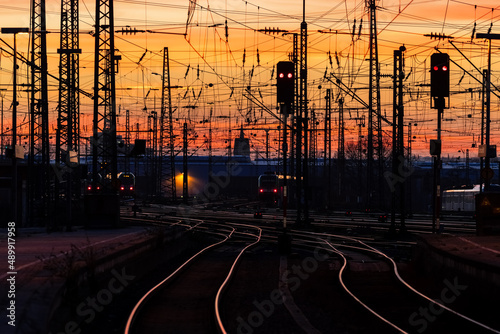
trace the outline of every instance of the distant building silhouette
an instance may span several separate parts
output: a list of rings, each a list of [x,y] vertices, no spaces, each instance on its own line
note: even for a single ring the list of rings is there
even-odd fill
[[[250,157],[250,151],[249,138],[244,138],[243,126],[241,126],[240,134],[240,138],[235,138],[234,147],[234,155],[238,155]]]

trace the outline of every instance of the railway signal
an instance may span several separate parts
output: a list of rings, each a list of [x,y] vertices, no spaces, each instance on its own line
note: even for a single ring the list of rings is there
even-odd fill
[[[294,63],[290,61],[282,61],[277,63],[277,100],[278,104],[285,104],[288,110],[292,103],[294,99],[294,84],[295,80],[294,71]]]
[[[443,98],[444,97],[449,97],[450,78],[449,67],[450,62],[449,55],[444,53],[434,53],[431,57],[431,97]]]

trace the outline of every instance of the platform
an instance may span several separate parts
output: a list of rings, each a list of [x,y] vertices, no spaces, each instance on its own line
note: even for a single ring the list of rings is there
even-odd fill
[[[55,263],[69,266],[66,261],[71,250],[88,254],[93,253],[99,259],[96,264],[97,270],[101,271],[113,265],[112,261],[121,261],[142,248],[147,248],[145,242],[152,237],[146,233],[144,227],[128,227],[119,229],[99,230],[90,230],[78,229],[73,232],[59,232],[47,233],[42,229],[18,229],[15,237],[10,240],[10,244],[15,246],[15,262],[9,263],[7,259],[9,241],[6,228],[0,232],[0,251],[4,259],[0,264],[0,285],[3,292],[0,299],[2,305],[15,305],[14,311],[8,311],[16,317],[12,317],[16,326],[9,325],[9,317],[0,323],[0,333],[38,333],[45,332],[46,321],[57,304],[65,283],[65,277],[60,277],[51,270],[47,270],[47,263]],[[86,265],[81,261],[75,260],[75,267]]]
[[[416,261],[420,262],[426,270],[431,271],[449,272],[458,275],[467,276],[470,280],[483,286],[484,290],[493,293],[500,293],[500,236],[493,236],[445,235],[433,234],[431,235],[421,235],[417,244],[416,255]]]

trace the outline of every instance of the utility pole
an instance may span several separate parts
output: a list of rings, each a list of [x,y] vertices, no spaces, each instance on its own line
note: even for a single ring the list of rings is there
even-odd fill
[[[403,92],[403,80],[405,76],[404,71],[404,57],[403,53],[406,49],[403,45],[398,50],[394,52],[395,64],[397,74],[396,74],[394,79],[397,87],[397,105],[395,109],[397,110],[397,151],[396,156],[398,161],[396,162],[397,166],[397,174],[399,177],[400,182],[398,182],[399,193],[400,221],[400,233],[406,233],[405,218],[406,214],[405,205],[405,186],[404,175],[403,175],[405,159],[404,158],[404,115]]]
[[[78,200],[79,196],[79,174],[75,179],[74,174],[74,167],[79,164],[79,116],[79,55],[81,51],[79,47],[78,10],[78,0],[63,0],[61,3],[61,25],[60,48],[56,51],[60,54],[59,65],[59,94],[57,131],[56,136],[56,166],[58,166],[60,175],[56,177],[56,207],[59,211],[58,204],[60,196],[63,195],[66,201],[66,217],[63,219],[66,221],[68,230],[71,230],[73,201],[74,198]],[[60,184],[65,181],[66,185],[65,189],[60,189]]]
[[[380,101],[380,77],[378,55],[378,47],[376,17],[376,0],[365,0],[365,6],[370,10],[370,42],[369,46],[370,50],[369,94],[368,127],[367,150],[367,201],[368,209],[375,205],[375,197],[383,204],[382,193],[382,170],[383,166],[382,141],[382,134],[380,112],[381,108]],[[379,185],[378,183],[378,196],[374,196],[374,185],[377,174],[374,167],[374,155],[377,155]]]
[[[339,197],[343,198],[343,203],[345,199],[344,187],[345,171],[345,138],[344,134],[345,130],[344,117],[343,107],[344,101],[343,97],[340,96],[338,99],[339,116],[338,123],[338,149],[337,153],[338,171],[338,177],[339,181],[338,188],[338,193]]]
[[[30,135],[29,176],[29,191],[30,219],[33,223],[35,216],[41,216],[49,229],[48,212],[51,192],[49,176],[50,168],[49,136],[48,129],[48,95],[47,72],[47,57],[45,0],[32,0],[31,11],[31,85],[30,108]]]
[[[485,143],[485,122],[486,100],[486,86],[487,74],[488,70],[484,69],[482,75],[483,73],[483,78],[481,90],[481,127],[480,143],[480,147],[483,148]],[[485,155],[479,152],[480,164],[480,171],[484,171],[484,163]],[[485,173],[480,173],[480,192],[483,192],[483,187],[484,179],[483,174]]]
[[[157,136],[158,132],[158,120],[157,113],[154,109],[148,117],[150,124],[149,130],[150,138],[149,142],[151,143],[150,154],[149,153],[150,159],[150,182],[151,186],[149,187],[150,193],[156,195],[157,193],[157,184],[159,167],[158,164],[158,153],[157,146],[158,140]]]
[[[188,190],[188,137],[187,122],[184,122],[183,125],[183,202],[184,204],[188,204],[188,195],[189,197]]]
[[[491,178],[493,177],[493,171],[490,166],[490,159],[496,157],[496,147],[490,146],[490,125],[491,119],[490,117],[491,111],[491,48],[492,40],[500,40],[500,34],[484,33],[477,33],[475,38],[484,38],[488,40],[488,62],[487,60],[488,67],[485,78],[485,105],[486,109],[485,132],[485,137],[486,153],[484,161],[485,162],[484,173],[486,177],[484,178],[485,182],[485,191],[489,190]]]
[[[324,135],[324,157],[323,164],[325,180],[326,179],[328,180],[327,185],[327,203],[326,207],[329,208],[331,204],[332,194],[332,190],[331,157],[331,147],[332,149],[331,140],[331,89],[327,89],[325,97],[325,112]]]
[[[407,159],[408,167],[410,170],[413,168],[412,163],[412,144],[413,140],[412,136],[412,124],[410,121],[408,124],[407,145]],[[408,177],[408,189],[407,193],[409,196],[407,203],[408,203],[408,215],[411,219],[413,215],[412,204],[412,180],[411,173]]]
[[[163,59],[162,90],[160,129],[160,155],[160,175],[159,184],[161,188],[161,195],[174,201],[176,200],[175,167],[174,139],[173,122],[173,111],[171,95],[170,73],[168,48],[164,46]],[[167,159],[166,163],[163,159]]]
[[[309,181],[308,158],[308,142],[309,138],[308,130],[309,126],[308,115],[307,84],[307,36],[308,32],[307,23],[305,20],[305,0],[303,0],[303,20],[300,27],[300,47],[299,70],[299,102],[297,111],[300,115],[300,119],[303,133],[301,141],[297,140],[296,146],[303,146],[302,177],[303,178],[300,197],[298,199],[298,205],[303,210],[297,211],[297,219],[299,223],[309,224]],[[297,159],[301,159],[301,156],[297,156]]]
[[[17,49],[17,34],[22,32],[27,33],[29,32],[29,28],[5,28],[6,27],[0,29],[2,34],[13,34],[14,41],[13,46],[14,55],[13,56],[13,87],[12,110],[12,131],[11,154],[12,164],[11,199],[12,215],[10,219],[15,222],[19,222],[18,211],[18,182],[17,159],[20,158],[17,153],[17,104],[18,106],[17,97],[17,56],[18,58]],[[2,97],[2,124],[3,122],[3,95]]]
[[[130,146],[131,137],[130,136],[130,112],[127,108],[126,111],[126,116],[125,135],[125,140],[124,140],[127,150],[125,157],[125,172],[130,172],[130,157],[129,153],[130,153],[128,150]]]
[[[86,212],[92,212],[91,224],[119,225],[119,205],[117,175],[117,152],[116,119],[115,75],[118,70],[118,61],[120,57],[115,55],[114,32],[114,19],[113,0],[97,0],[95,20],[94,85],[93,131],[92,154],[93,189],[99,189],[99,193],[89,198],[86,202]]]

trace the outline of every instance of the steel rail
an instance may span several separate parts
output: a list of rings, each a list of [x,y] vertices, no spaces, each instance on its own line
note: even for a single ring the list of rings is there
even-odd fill
[[[208,250],[221,244],[229,240],[235,231],[233,227],[230,234],[226,236],[226,238],[220,241],[210,245],[201,250],[185,262],[166,278],[151,289],[137,302],[128,318],[125,329],[124,333],[129,334],[134,321],[140,309],[144,304],[144,302],[152,296],[156,292],[159,287],[163,285],[174,277],[183,269],[195,259],[199,256],[204,253]]]
[[[229,272],[226,278],[220,287],[217,293],[215,300],[215,316],[219,333],[228,334],[223,324],[219,308],[220,308],[220,301],[223,293],[226,288],[228,283],[232,277],[236,266],[239,262],[241,257],[246,250],[254,246],[260,242],[262,234],[262,229],[253,225],[249,225],[233,223],[232,225],[244,226],[248,227],[255,228],[259,231],[256,241],[248,245],[242,249],[233,263]],[[252,236],[256,237],[255,235]]]
[[[401,276],[398,269],[396,262],[390,257],[381,251],[373,247],[362,241],[352,237],[329,234],[324,234],[325,236],[329,236],[352,241],[356,242],[368,248],[365,250],[368,251],[373,252],[385,258],[390,261],[393,267],[394,272],[398,280],[406,287],[419,296],[438,306],[455,315],[478,326],[483,328],[494,333],[500,334],[500,331],[467,316],[450,308],[443,304],[427,296],[416,289],[404,280]],[[345,259],[342,253],[336,249],[330,242],[324,239],[319,239],[326,243],[337,253]],[[341,245],[339,246],[343,247],[346,245]],[[315,235],[317,233],[311,232]],[[341,271],[342,271],[346,264],[345,264]],[[370,310],[369,308],[366,309]]]

